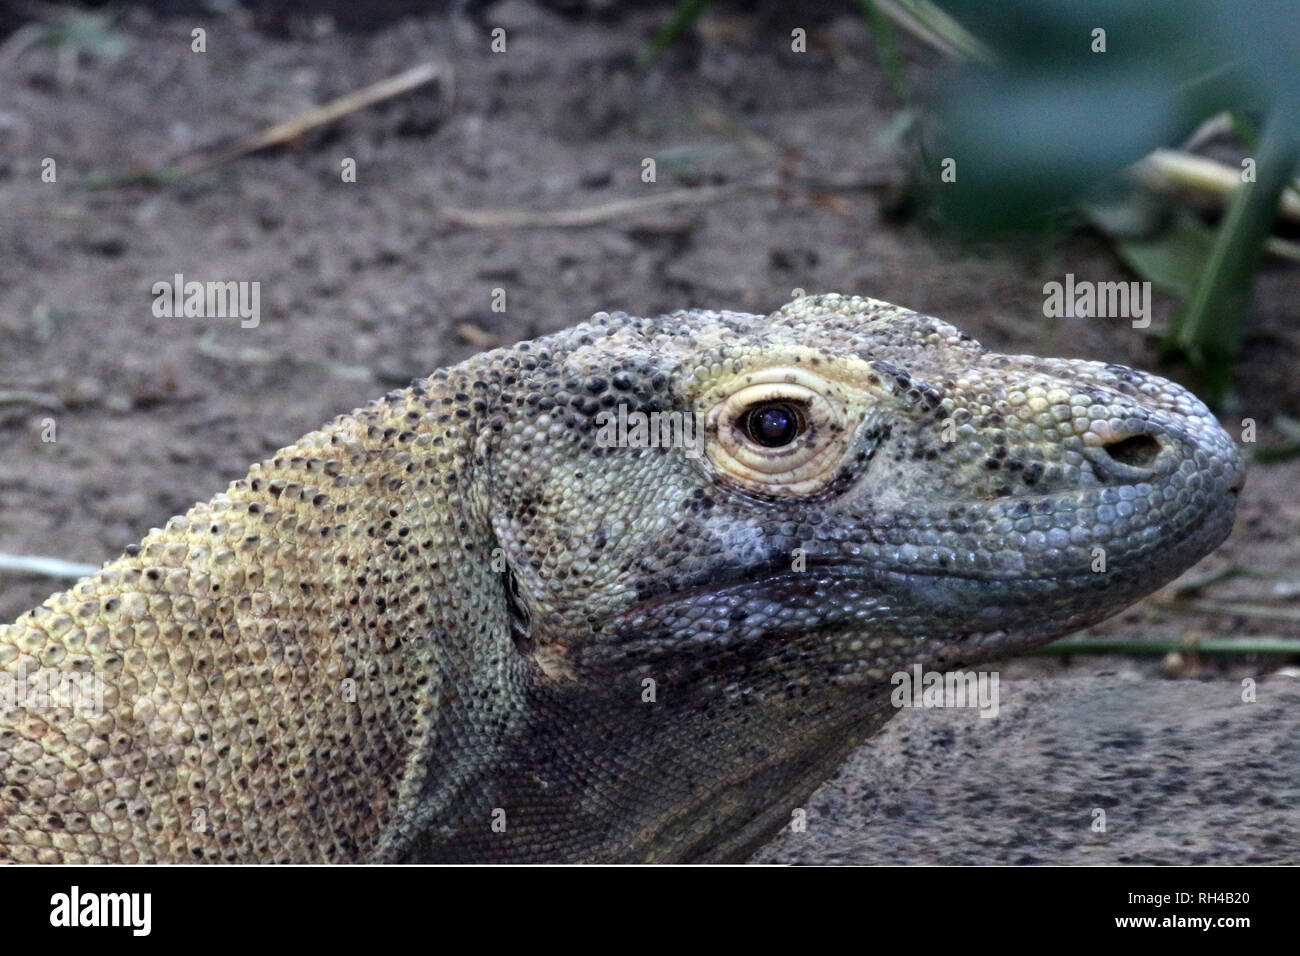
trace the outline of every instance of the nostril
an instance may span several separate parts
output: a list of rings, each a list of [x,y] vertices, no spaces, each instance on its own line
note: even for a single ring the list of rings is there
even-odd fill
[[[1137,434],[1102,446],[1107,455],[1115,461],[1131,467],[1148,468],[1154,463],[1161,450],[1161,443],[1151,435]]]

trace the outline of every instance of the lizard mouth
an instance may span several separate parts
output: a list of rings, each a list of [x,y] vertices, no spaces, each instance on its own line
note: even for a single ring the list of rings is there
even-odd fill
[[[1220,543],[1231,529],[1236,493],[1224,494],[1221,504],[1175,540],[1126,556],[1115,552],[1103,571],[1084,561],[1036,568],[1028,564],[1014,570],[883,565],[839,556],[808,556],[797,571],[787,557],[757,565],[728,564],[641,596],[618,616],[614,628],[620,647],[635,654],[640,647],[649,656],[666,642],[679,651],[689,645],[717,648],[825,632],[862,633],[888,632],[915,640],[930,639],[979,643],[979,635],[1005,632],[1035,635],[1042,640],[1109,616],[1176,576]]]
[[[987,586],[1002,583],[1013,585],[1036,581],[1096,580],[1099,572],[1092,568],[1090,550],[1106,542],[1100,538],[1082,543],[1079,555],[1036,560],[1031,554],[1013,566],[979,565],[957,554],[939,554],[935,548],[927,559],[922,548],[912,549],[911,560],[863,558],[809,552],[798,562],[784,549],[761,563],[727,563],[664,584],[652,592],[640,594],[629,610],[642,609],[731,588],[789,579],[794,582],[813,580],[820,574],[836,574],[864,583],[901,578],[939,578]],[[1133,551],[1127,560],[1122,549],[1111,547],[1112,563],[1122,563],[1126,575],[1145,573],[1148,564],[1172,568],[1176,574],[1218,545],[1228,535],[1235,517],[1235,507],[1244,479],[1236,477],[1233,486],[1222,493],[1215,505],[1185,521],[1183,533],[1172,536],[1164,525],[1165,539],[1159,546]],[[1033,500],[1047,504],[1059,495],[1041,495]],[[1144,529],[1138,528],[1131,536],[1135,542],[1145,537]]]
[[[590,672],[636,669],[674,682],[699,677],[730,681],[762,661],[776,661],[782,667],[800,667],[799,661],[816,660],[829,681],[847,685],[872,681],[871,668],[893,669],[902,662],[924,659],[968,661],[1009,656],[1107,617],[1147,592],[1144,583],[1130,583],[1097,604],[1095,590],[1064,577],[994,582],[974,578],[869,569],[861,564],[811,564],[806,571],[783,571],[756,578],[742,574],[730,582],[661,594],[631,606],[616,620],[612,640],[582,649],[574,666]]]

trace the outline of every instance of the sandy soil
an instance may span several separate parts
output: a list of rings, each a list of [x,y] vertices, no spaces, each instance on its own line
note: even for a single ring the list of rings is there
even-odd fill
[[[854,863],[940,864],[1191,865],[1295,864],[1300,848],[1300,688],[1294,680],[1280,677],[1258,683],[1254,702],[1243,702],[1240,685],[1225,681],[1150,681],[1130,667],[1110,674],[1006,681],[996,719],[985,719],[975,710],[905,710],[855,755],[808,803],[799,832],[788,831],[756,854],[756,862],[815,864]]]

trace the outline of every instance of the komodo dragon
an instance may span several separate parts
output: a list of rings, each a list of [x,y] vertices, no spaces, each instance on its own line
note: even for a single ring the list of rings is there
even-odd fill
[[[890,713],[891,674],[917,663],[941,670],[1009,656],[1109,616],[1181,573],[1229,533],[1244,467],[1233,443],[1198,399],[1170,381],[1114,364],[992,354],[945,322],[865,297],[804,297],[767,316],[700,310],[647,318],[601,313],[570,331],[482,354],[343,417],[280,452],[79,583],[0,630],[0,663],[17,687],[90,674],[103,701],[11,697],[0,718],[0,859],[19,861],[712,861],[745,859]],[[636,412],[678,428],[648,438]],[[692,446],[691,422],[703,422],[702,443]]]

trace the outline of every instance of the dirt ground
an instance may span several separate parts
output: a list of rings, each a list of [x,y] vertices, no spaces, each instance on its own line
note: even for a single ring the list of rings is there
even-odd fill
[[[1257,702],[1243,706],[1238,685],[1227,681],[1149,681],[1131,667],[1118,673],[1006,681],[997,719],[984,719],[974,710],[905,710],[863,747],[807,802],[805,828],[786,832],[756,854],[755,862],[817,864],[888,862],[904,864],[1215,865],[1295,864],[1300,843],[1300,751],[1295,742],[1300,723],[1300,685],[1284,676],[1261,682]]]
[[[491,344],[544,335],[605,309],[647,314],[690,306],[771,311],[800,289],[868,294],[943,317],[996,350],[1083,357],[1159,369],[1155,339],[1120,320],[1042,318],[1043,284],[1068,274],[1099,281],[1133,279],[1103,243],[1082,234],[1020,250],[964,244],[902,201],[911,159],[881,136],[903,108],[884,79],[865,25],[849,4],[717,6],[649,71],[635,66],[669,8],[660,4],[569,3],[577,15],[523,0],[449,6],[362,28],[324,16],[170,14],[130,6],[110,27],[118,55],[30,44],[21,18],[1,19],[0,123],[0,552],[97,564],[245,472],[247,466],[341,412]],[[1095,631],[1147,637],[1300,635],[1300,460],[1252,467],[1233,538],[1188,576],[1233,570],[1188,595],[1172,586]],[[1271,424],[1279,413],[1300,418],[1299,269],[1266,265],[1225,425],[1236,436],[1252,417],[1262,446],[1283,441]],[[278,147],[166,184],[82,188],[88,178],[161,165],[191,150],[236,138],[426,61],[441,65],[445,78]],[[151,286],[174,276],[261,282],[261,322],[154,317]],[[464,211],[575,211],[713,185],[731,188],[710,200],[635,208],[586,225],[483,225]],[[1224,661],[1146,659],[1129,665],[1147,678],[1238,678],[1277,672],[1294,661],[1244,655]],[[66,584],[42,576],[0,573],[0,620],[9,620]],[[902,49],[913,86],[930,88],[940,76],[939,56],[904,38]],[[1116,661],[1079,658],[1023,665],[1060,676],[1113,670]],[[808,53],[790,52],[790,29],[809,29]],[[506,53],[490,52],[491,28],[506,29]],[[1168,320],[1173,301],[1157,296],[1154,327]],[[193,28],[206,29],[207,53],[191,52]],[[658,182],[641,181],[644,158],[656,158]],[[44,159],[56,160],[56,182],[41,181]],[[356,160],[356,182],[343,182],[343,160]],[[491,310],[496,288],[506,290],[507,311]]]

